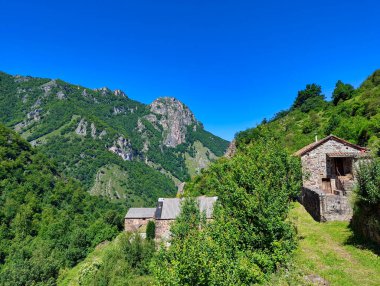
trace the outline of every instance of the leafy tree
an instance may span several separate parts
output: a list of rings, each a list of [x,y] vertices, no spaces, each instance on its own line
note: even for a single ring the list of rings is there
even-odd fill
[[[307,84],[305,89],[303,90],[298,91],[298,94],[293,104],[292,109],[294,109],[300,107],[309,99],[317,97],[324,99],[324,95],[321,92],[321,86],[314,83],[312,84]]]
[[[292,226],[286,221],[291,199],[298,195],[301,183],[300,165],[298,159],[288,155],[285,150],[268,136],[264,136],[256,139],[254,144],[244,147],[230,160],[222,159],[214,164],[195,180],[189,183],[185,193],[196,194],[218,195],[218,200],[214,210],[214,220],[207,224],[202,224],[201,215],[195,204],[190,201],[182,205],[182,213],[172,228],[173,236],[169,249],[162,248],[152,262],[153,273],[157,279],[159,285],[250,285],[265,281],[266,277],[286,261],[296,245],[295,232]]]
[[[342,81],[338,80],[335,86],[335,88],[333,92],[332,97],[334,105],[336,105],[340,102],[338,101],[344,101],[349,99],[352,98],[353,94],[354,94],[355,90],[353,86],[349,84],[344,84]]]
[[[149,221],[147,225],[146,232],[146,238],[149,240],[153,240],[155,237],[155,225],[154,221]]]
[[[357,196],[359,200],[366,203],[366,204],[373,205],[380,203],[380,162],[379,159],[368,162],[361,162],[357,171]]]
[[[351,227],[353,228],[355,235],[360,238],[364,237],[366,242],[371,240],[379,245],[380,243],[378,234],[380,233],[380,162],[378,158],[370,161],[364,161],[360,163],[357,172],[357,183],[355,191],[357,196],[355,201],[353,217],[351,221]]]
[[[71,267],[80,261],[87,255],[88,251],[104,240],[112,239],[117,233],[120,222],[115,217],[115,213],[123,213],[123,208],[116,204],[109,203],[100,198],[90,196],[81,186],[78,182],[63,177],[58,173],[55,165],[45,157],[32,148],[27,142],[14,132],[0,125],[0,285],[55,285],[56,279],[60,270],[67,267]]]

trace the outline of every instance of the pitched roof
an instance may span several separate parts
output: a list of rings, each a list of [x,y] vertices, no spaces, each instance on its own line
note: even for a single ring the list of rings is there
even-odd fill
[[[126,218],[152,218],[155,216],[156,208],[130,208],[127,213],[125,217]]]
[[[199,208],[201,212],[206,212],[206,218],[212,218],[213,210],[214,203],[215,203],[218,197],[208,197],[202,196],[197,198],[199,203]]]
[[[174,219],[179,215],[181,208],[181,203],[182,199],[178,198],[165,198],[160,200],[162,200],[162,207],[161,216],[156,218],[160,219]]]
[[[359,150],[360,151],[367,151],[368,149],[364,147],[362,147],[358,145],[353,144],[345,140],[333,135],[330,135],[316,142],[314,142],[302,148],[293,154],[296,156],[301,156],[317,147],[330,140],[334,140],[343,144]]]
[[[160,216],[158,211],[157,214],[159,215],[155,218],[160,219],[174,219],[180,214],[181,210],[181,202],[184,200],[180,198],[164,198],[159,200],[159,201],[163,202],[162,203],[161,215]],[[206,218],[212,218],[213,208],[213,206],[217,199],[217,197],[211,197],[201,196],[196,198],[198,202],[200,211],[206,213]]]
[[[141,218],[146,218],[167,219],[173,220],[180,214],[181,210],[181,202],[185,199],[181,198],[160,198],[158,201],[159,203],[157,208],[130,208],[127,213],[125,217],[126,219]],[[195,198],[197,199],[200,211],[206,213],[206,218],[212,218],[213,206],[217,199],[217,197],[211,197],[202,196]]]

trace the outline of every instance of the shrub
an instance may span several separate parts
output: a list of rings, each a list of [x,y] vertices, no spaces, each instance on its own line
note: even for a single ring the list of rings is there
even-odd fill
[[[256,139],[255,143],[241,149],[231,160],[223,159],[212,165],[208,170],[204,171],[202,176],[190,184],[186,192],[218,196],[218,200],[214,209],[214,219],[210,224],[205,223],[196,205],[192,200],[185,200],[182,207],[182,213],[178,218],[172,228],[173,236],[169,249],[162,248],[152,262],[152,269],[159,285],[251,285],[263,281],[281,265],[286,262],[296,246],[295,232],[292,226],[286,221],[291,199],[299,194],[301,183],[301,176],[299,160],[288,155],[284,149],[268,137],[264,136]]]
[[[149,221],[147,225],[146,232],[146,238],[149,240],[153,240],[155,237],[155,225],[154,221]]]
[[[374,160],[369,162],[362,162],[359,166],[357,173],[357,188],[356,190],[358,199],[361,201],[371,205],[376,205],[374,204],[380,203],[380,160]]]

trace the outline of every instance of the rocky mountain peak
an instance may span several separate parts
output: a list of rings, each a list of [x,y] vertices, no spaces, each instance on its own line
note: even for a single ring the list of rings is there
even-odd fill
[[[104,96],[112,92],[108,87],[102,87],[100,88],[93,89],[95,90],[93,91],[100,92],[102,96]]]
[[[126,97],[126,95],[122,90],[118,89],[117,89],[113,91],[114,95],[119,96]]]
[[[186,142],[187,126],[198,124],[193,114],[187,106],[180,101],[175,98],[171,97],[162,97],[157,99],[149,105],[150,110],[153,115],[159,115],[156,120],[156,116],[150,116],[146,118],[154,125],[159,124],[164,129],[163,136],[163,144],[169,147],[175,147],[180,144]]]

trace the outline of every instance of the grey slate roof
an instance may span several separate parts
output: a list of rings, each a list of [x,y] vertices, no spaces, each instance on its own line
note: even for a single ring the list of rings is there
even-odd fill
[[[215,203],[217,199],[217,197],[208,197],[202,196],[197,198],[198,199],[199,207],[201,212],[205,211],[206,213],[206,218],[212,218],[214,202]]]
[[[159,202],[162,201],[162,205],[161,216],[159,217],[156,218],[158,219],[174,219],[179,215],[181,207],[181,203],[182,199],[178,198],[163,198],[165,199],[160,199]]]
[[[152,218],[155,216],[156,208],[130,208],[127,213],[125,217],[126,218]]]
[[[181,203],[183,199],[177,198],[162,198],[164,199],[159,199],[159,202],[162,202],[161,216],[159,211],[157,211],[157,219],[174,219],[180,214],[181,208]],[[211,197],[199,196],[201,197],[197,197],[198,205],[199,203],[199,208],[201,212],[206,212],[206,218],[212,218],[213,208],[213,206],[217,199],[217,197]]]
[[[171,220],[176,218],[180,214],[182,198],[161,198],[158,200],[158,204],[157,208],[130,208],[127,213],[125,217],[126,219],[143,218],[149,218],[164,219]],[[213,206],[217,199],[217,197],[209,197],[201,196],[196,198],[198,202],[200,211],[202,212],[206,212],[206,218],[212,218]]]

